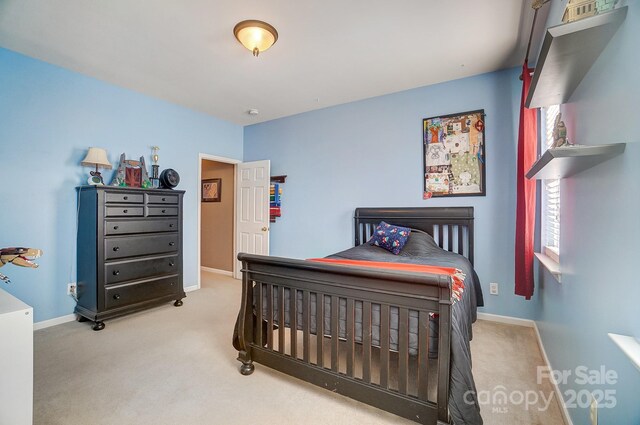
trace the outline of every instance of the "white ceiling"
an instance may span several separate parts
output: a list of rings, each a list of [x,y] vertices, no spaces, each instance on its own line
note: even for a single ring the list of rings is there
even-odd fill
[[[352,101],[520,65],[525,53],[533,13],[528,0],[315,0],[271,0],[249,1],[207,0],[0,0],[0,46],[111,83],[191,108],[239,124],[245,125]],[[235,40],[232,31],[235,24],[246,19],[266,20],[279,31],[279,39],[273,47],[256,58]],[[260,110],[258,117],[246,113],[251,107]],[[532,56],[539,50],[536,42]]]

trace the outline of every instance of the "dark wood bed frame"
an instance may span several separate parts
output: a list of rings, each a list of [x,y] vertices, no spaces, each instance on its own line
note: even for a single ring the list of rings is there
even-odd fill
[[[428,424],[446,424],[450,423],[448,409],[450,370],[451,318],[451,278],[445,275],[365,269],[292,259],[239,253],[238,258],[242,263],[243,283],[242,299],[237,326],[240,371],[244,376],[254,372],[254,361],[295,377],[417,422]],[[421,230],[430,233],[443,249],[465,255],[473,264],[473,207],[439,207],[435,208],[358,208],[355,212],[355,246],[367,241],[380,221]],[[438,314],[438,351],[436,377],[429,369],[429,313]],[[414,356],[409,354],[408,326],[410,310],[418,314],[418,353]],[[311,294],[324,301],[330,299],[330,328],[324,326],[325,302],[316,302],[317,332],[310,332]],[[374,305],[380,305],[380,346],[373,346],[371,312]],[[390,350],[390,311],[398,312],[398,350]],[[355,304],[362,306],[362,342],[355,342]],[[346,300],[346,338],[339,338],[340,299]],[[266,290],[266,300],[273,300],[277,293],[278,313],[274,318],[273,302],[268,302],[266,318],[263,313],[263,294]],[[302,292],[302,323],[297,323],[297,297]],[[435,399],[428,396],[429,381],[437,378]],[[289,314],[285,317],[285,289],[289,290]],[[278,324],[289,324],[280,331]],[[394,363],[390,369],[390,356]]]

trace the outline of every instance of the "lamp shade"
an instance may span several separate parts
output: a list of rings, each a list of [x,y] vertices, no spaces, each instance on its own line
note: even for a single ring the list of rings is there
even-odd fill
[[[94,147],[90,147],[86,157],[82,160],[81,165],[107,169],[111,169],[112,166],[107,157],[107,153],[105,149]]]
[[[237,24],[234,29],[234,34],[238,41],[248,49],[253,52],[254,56],[258,56],[259,53],[268,49],[278,40],[278,34],[274,27],[265,22],[257,20],[246,20]]]

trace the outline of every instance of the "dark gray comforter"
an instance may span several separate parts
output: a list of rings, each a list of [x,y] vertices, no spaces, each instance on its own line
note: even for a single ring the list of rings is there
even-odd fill
[[[413,229],[409,239],[399,255],[395,255],[382,248],[366,243],[327,257],[327,258],[375,261],[431,265],[458,268],[466,275],[465,288],[461,300],[452,306],[451,369],[449,410],[455,425],[482,425],[477,401],[475,385],[471,370],[470,341],[472,337],[472,324],[476,319],[478,306],[483,306],[483,296],[478,278],[469,261],[464,256],[441,249],[429,234]],[[409,311],[409,352],[413,355],[417,354],[418,344],[417,311]],[[398,337],[398,308],[390,308],[390,348],[397,351]],[[380,305],[372,305],[372,345],[379,346],[380,341]],[[355,342],[362,342],[362,302],[355,302]],[[346,335],[346,300],[341,298],[339,316],[339,336],[343,339]],[[437,319],[430,322],[430,357],[437,355]],[[316,330],[316,295],[311,293],[310,331],[315,334]],[[327,335],[330,329],[330,297],[324,297],[325,307],[324,328]],[[297,298],[297,327],[301,330],[302,318],[302,295],[299,291]],[[285,325],[289,325],[289,290],[285,288]],[[274,291],[273,308],[274,321],[277,325],[278,309],[278,293]],[[263,317],[266,317],[268,301],[265,293],[263,293]]]

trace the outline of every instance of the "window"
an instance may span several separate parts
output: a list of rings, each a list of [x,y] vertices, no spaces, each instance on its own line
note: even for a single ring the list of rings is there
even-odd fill
[[[559,263],[560,233],[560,180],[542,180],[542,218],[541,235],[542,253]],[[553,143],[553,131],[556,118],[559,112],[559,105],[554,105],[542,109],[542,152],[546,151]]]

